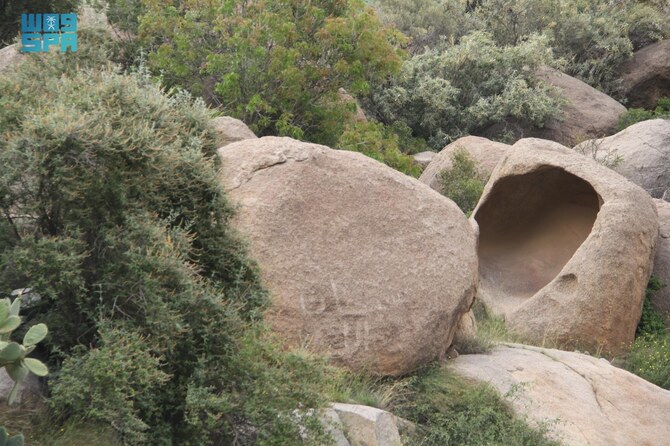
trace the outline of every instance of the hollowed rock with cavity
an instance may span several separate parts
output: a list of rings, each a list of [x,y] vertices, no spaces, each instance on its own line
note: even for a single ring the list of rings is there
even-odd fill
[[[511,328],[533,341],[618,351],[633,340],[652,263],[658,232],[658,222],[655,206],[646,192],[618,174],[592,160],[554,142],[530,138],[520,140],[495,169],[472,216],[479,226],[480,298],[493,312],[504,316]]]

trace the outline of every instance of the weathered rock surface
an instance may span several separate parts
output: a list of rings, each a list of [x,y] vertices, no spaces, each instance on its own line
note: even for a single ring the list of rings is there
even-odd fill
[[[511,391],[512,395],[508,397],[516,412],[538,422],[549,422],[550,432],[567,446],[626,446],[630,445],[651,446],[668,444],[670,437],[670,424],[667,419],[670,408],[670,392],[656,386],[628,372],[610,365],[608,361],[578,353],[512,344],[496,347],[490,354],[462,355],[449,363],[457,373],[471,379],[490,383],[504,395]]]
[[[545,127],[534,132],[532,136],[555,141],[567,145],[571,146],[584,139],[607,136],[615,132],[620,115],[626,112],[626,108],[614,99],[590,86],[582,81],[549,67],[539,68],[536,77],[557,88],[567,101],[562,110],[562,115],[557,119],[550,120]]]
[[[217,117],[212,120],[217,136],[217,146],[220,147],[239,141],[250,139],[257,139],[257,136],[240,120],[235,118],[224,116]]]
[[[619,156],[621,162],[612,168],[633,182],[646,190],[655,198],[661,198],[666,190],[670,188],[670,120],[660,119],[654,119],[637,123],[612,136],[596,140],[586,141],[576,146],[575,150],[583,152],[592,152],[597,149],[597,158]]]
[[[232,224],[250,241],[250,255],[260,263],[262,277],[272,296],[272,305],[266,314],[266,321],[291,345],[308,345],[316,351],[328,354],[337,363],[383,375],[400,375],[411,371],[433,359],[442,356],[451,343],[459,319],[471,306],[476,288],[477,264],[474,233],[466,218],[454,203],[419,182],[358,153],[336,150],[287,138],[266,137],[234,143],[221,148],[222,181],[230,199],[240,207]]]
[[[402,446],[396,418],[393,414],[376,408],[358,405],[336,403],[331,406],[336,413],[342,425],[346,438],[352,446]]]
[[[320,417],[320,420],[326,432],[333,440],[336,446],[351,446],[350,442],[347,439],[343,431],[344,427],[336,411],[332,407],[324,410]]]
[[[12,66],[16,65],[20,60],[22,56],[18,49],[18,44],[14,44],[0,49],[0,72],[5,70]]]
[[[428,185],[435,190],[440,191],[440,173],[444,170],[453,168],[453,155],[460,150],[464,150],[473,160],[476,164],[480,173],[485,179],[489,178],[491,173],[497,164],[512,146],[497,142],[482,137],[472,136],[468,136],[459,139],[448,145],[437,154],[423,172],[419,180]]]
[[[670,323],[670,203],[662,200],[654,200],[657,209],[659,220],[659,236],[654,264],[653,275],[659,279],[666,286],[652,294],[652,302],[657,309],[662,312],[666,320]]]
[[[652,109],[656,107],[658,100],[664,97],[670,97],[670,40],[664,40],[645,47],[635,52],[631,60],[623,65],[620,72],[623,87],[630,107],[645,108]]]
[[[416,163],[423,167],[427,167],[437,154],[436,152],[430,151],[425,151],[412,155],[412,157]]]
[[[563,344],[618,351],[633,340],[652,263],[658,232],[658,219],[654,203],[645,191],[610,169],[559,144],[539,139],[525,139],[516,143],[495,170],[473,215],[479,226],[480,288],[478,296],[495,313],[503,315],[513,329],[536,342],[551,341]]]

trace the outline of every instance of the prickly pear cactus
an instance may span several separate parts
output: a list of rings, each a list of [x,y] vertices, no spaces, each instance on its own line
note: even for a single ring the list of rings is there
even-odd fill
[[[38,324],[31,327],[25,335],[21,344],[10,340],[11,334],[22,323],[19,314],[21,302],[21,295],[12,302],[6,298],[0,300],[0,368],[4,367],[9,375],[15,383],[9,395],[8,402],[11,406],[14,402],[18,392],[18,387],[30,372],[38,376],[45,376],[49,373],[47,367],[39,360],[26,356],[33,351],[36,345],[46,337],[48,330],[46,324]],[[0,446],[4,445],[0,441]]]
[[[21,434],[13,436],[10,438],[5,428],[0,426],[0,446],[24,446],[24,436]]]

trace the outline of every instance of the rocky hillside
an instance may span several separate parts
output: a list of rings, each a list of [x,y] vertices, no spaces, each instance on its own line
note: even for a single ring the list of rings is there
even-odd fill
[[[19,445],[328,445],[349,446],[552,445],[667,445],[670,404],[670,12],[654,2],[560,1],[377,0],[368,5],[357,1],[184,2],[112,1],[93,4],[66,0],[39,5],[12,1],[1,11],[3,47],[0,51],[0,366],[0,422]],[[20,13],[79,12],[78,51],[25,52]]]

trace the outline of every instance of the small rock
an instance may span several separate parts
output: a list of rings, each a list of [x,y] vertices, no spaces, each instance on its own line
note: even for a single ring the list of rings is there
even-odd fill
[[[351,446],[402,446],[396,418],[393,414],[376,408],[358,405],[336,403],[331,406],[337,414],[344,428],[345,434]]]
[[[250,139],[257,139],[257,137],[241,120],[225,116],[213,118],[212,122],[217,135],[217,147],[222,147],[235,142]]]

